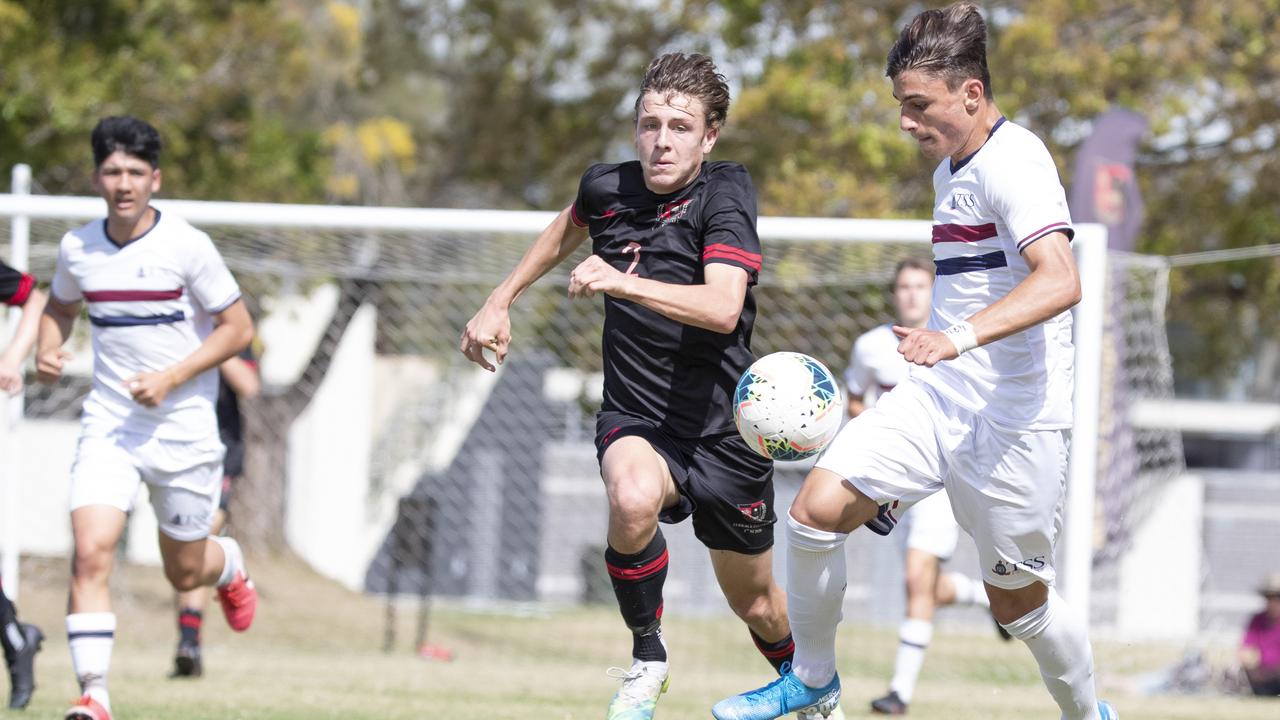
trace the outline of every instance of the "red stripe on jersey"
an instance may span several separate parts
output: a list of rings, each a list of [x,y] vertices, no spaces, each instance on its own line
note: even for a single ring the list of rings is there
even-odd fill
[[[622,568],[611,564],[607,564],[608,573],[615,579],[636,581],[649,577],[665,568],[668,564],[669,556],[668,551],[664,550],[661,555],[648,563],[635,568]]]
[[[576,204],[576,203],[570,206],[570,218],[574,225],[581,228],[587,227],[587,222],[583,221],[578,214]]]
[[[713,244],[705,247],[702,258],[704,263],[711,259],[727,259],[739,262],[757,271],[761,268],[762,254],[751,253],[742,249],[722,244]]]
[[[22,306],[27,300],[35,283],[35,279],[32,275],[24,273],[19,282],[19,287],[8,300],[7,304],[11,306]]]
[[[1065,229],[1070,225],[1064,221],[1059,221],[1043,227],[1029,234],[1018,242],[1018,247],[1020,248],[1031,240],[1035,239],[1052,230]]]
[[[171,290],[115,290],[87,291],[83,293],[85,299],[90,302],[99,302],[154,301],[173,300],[181,298],[184,292],[184,288],[178,288]]]
[[[955,242],[970,243],[992,238],[997,236],[996,224],[991,223],[974,226],[956,224],[941,224],[933,226],[932,237],[932,243]]]

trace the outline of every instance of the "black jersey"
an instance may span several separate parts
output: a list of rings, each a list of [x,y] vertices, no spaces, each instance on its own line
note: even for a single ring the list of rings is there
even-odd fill
[[[737,325],[731,333],[723,334],[683,324],[641,305],[606,295],[602,348],[604,382],[603,409],[620,411],[652,420],[676,437],[702,437],[734,429],[732,401],[737,380],[755,359],[749,347],[756,308],[750,287],[757,282],[762,256],[756,228],[756,197],[748,172],[740,163],[706,161],[692,184],[670,195],[656,195],[645,186],[639,162],[633,162],[594,165],[584,175],[571,213],[574,224],[589,227],[594,253],[619,270],[666,283],[687,285],[704,283],[704,265],[725,262],[749,273],[749,285]]]
[[[0,301],[12,306],[19,306],[25,304],[35,284],[34,276],[19,271],[5,263],[0,262]]]

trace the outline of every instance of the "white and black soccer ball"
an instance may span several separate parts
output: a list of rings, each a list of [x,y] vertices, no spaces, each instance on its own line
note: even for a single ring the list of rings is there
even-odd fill
[[[776,352],[758,359],[741,377],[735,390],[734,415],[738,431],[749,446],[760,455],[776,460],[790,461],[803,459],[818,454],[838,432],[843,416],[843,405],[839,388],[831,372],[819,361],[802,353],[790,352]]]

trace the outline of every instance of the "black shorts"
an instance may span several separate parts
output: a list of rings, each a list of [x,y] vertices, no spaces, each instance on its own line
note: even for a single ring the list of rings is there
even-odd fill
[[[602,460],[606,448],[620,437],[636,436],[646,440],[666,462],[680,495],[679,503],[662,511],[659,520],[673,525],[692,515],[695,536],[708,548],[755,555],[770,549],[773,544],[774,508],[773,463],[753,452],[735,431],[698,438],[680,438],[667,434],[656,423],[620,411],[602,411],[597,414],[596,447],[598,460]]]

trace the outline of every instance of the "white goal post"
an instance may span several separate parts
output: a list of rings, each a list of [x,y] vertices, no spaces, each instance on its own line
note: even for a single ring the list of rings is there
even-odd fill
[[[1106,289],[1107,241],[1104,226],[1079,225],[1074,243],[1082,282],[1082,299],[1075,311],[1076,370],[1075,417],[1065,519],[1065,537],[1060,548],[1062,593],[1078,610],[1088,617],[1094,530],[1094,492],[1097,461],[1104,297]],[[475,236],[517,234],[533,238],[555,215],[550,212],[360,207],[189,201],[156,199],[157,208],[170,209],[196,226],[243,227],[448,233]],[[921,220],[845,219],[790,217],[761,217],[758,224],[761,240],[801,244],[894,243],[919,245],[923,254],[931,236],[932,222]],[[105,215],[103,200],[90,197],[55,197],[30,194],[30,168],[20,164],[13,169],[13,193],[0,195],[0,216],[8,218],[9,261],[14,267],[27,268],[32,220],[81,221]],[[0,497],[3,501],[3,584],[10,593],[18,592],[17,484],[20,480],[13,472],[15,453],[12,426],[5,429],[5,458],[0,464]],[[22,421],[22,399],[11,400],[6,417],[10,423]],[[769,313],[769,306],[762,304],[762,315]],[[14,326],[12,311],[8,328]]]

